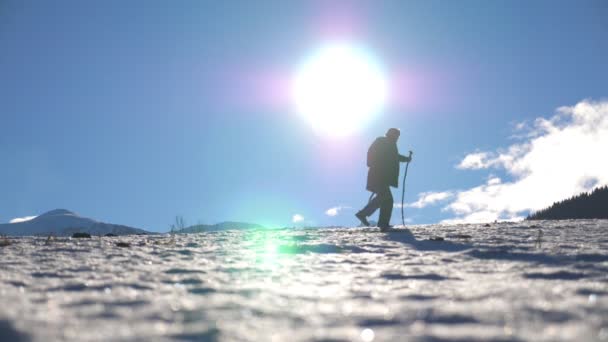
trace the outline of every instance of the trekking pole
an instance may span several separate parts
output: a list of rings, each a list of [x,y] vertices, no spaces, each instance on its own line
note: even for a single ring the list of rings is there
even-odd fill
[[[413,153],[412,151],[409,151],[409,155],[410,161],[407,162],[404,174],[402,189],[402,194],[401,209],[402,223],[405,228],[404,209],[404,202],[405,186],[405,182],[407,175],[409,164],[411,160]]]

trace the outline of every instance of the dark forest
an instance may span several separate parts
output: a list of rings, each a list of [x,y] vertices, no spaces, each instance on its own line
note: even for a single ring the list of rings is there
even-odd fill
[[[586,192],[558,202],[556,202],[547,208],[538,211],[528,216],[527,220],[549,220],[572,219],[608,219],[608,186],[597,188],[591,192]]]

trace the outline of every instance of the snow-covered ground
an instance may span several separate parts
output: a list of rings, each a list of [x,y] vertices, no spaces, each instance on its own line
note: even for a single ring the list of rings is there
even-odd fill
[[[59,238],[48,243],[41,237],[14,238],[11,245],[0,248],[0,341],[36,340],[105,341],[113,340],[146,341],[164,340],[325,341],[470,341],[483,340],[512,341],[585,341],[608,340],[608,221],[527,222],[510,224],[441,226],[437,225],[411,227],[412,234],[402,232],[382,233],[370,228],[298,229],[214,232],[199,234],[168,236],[95,237],[90,239]],[[428,241],[430,236],[445,236],[447,241]],[[129,242],[131,247],[118,247],[116,242]],[[538,241],[537,225],[542,228],[542,238]]]

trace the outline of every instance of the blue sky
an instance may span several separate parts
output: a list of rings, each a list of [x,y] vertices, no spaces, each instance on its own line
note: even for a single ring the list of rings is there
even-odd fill
[[[529,125],[523,146],[537,146],[532,139],[556,132],[537,126],[539,118],[552,119],[558,107],[569,106],[572,123],[583,112],[603,120],[608,74],[608,6],[605,1],[415,2],[396,1],[362,2],[281,1],[181,2],[157,1],[1,1],[0,6],[0,148],[0,222],[66,207],[86,217],[164,232],[177,214],[190,223],[213,223],[226,220],[255,222],[271,226],[291,226],[293,215],[302,215],[304,225],[357,224],[352,214],[367,201],[365,155],[368,145],[391,126],[401,129],[400,151],[414,150],[414,160],[409,170],[405,201],[415,203],[421,193],[445,193],[444,199],[405,209],[413,223],[429,223],[474,216],[477,207],[456,211],[473,188],[497,182],[515,184],[524,177],[519,165],[497,162],[512,145],[523,123]],[[335,39],[367,47],[392,77],[399,72],[413,90],[403,103],[387,106],[373,121],[354,134],[341,138],[318,135],[286,99],[275,94],[287,87],[300,62],[320,46]],[[553,195],[574,193],[583,176],[587,186],[606,182],[603,166],[583,167],[568,173],[573,185]],[[501,219],[513,218],[553,199],[547,197],[517,209],[492,208]],[[463,163],[465,157],[485,152],[478,164]],[[557,126],[564,135],[572,128],[567,121]],[[605,140],[595,140],[590,148],[603,147]],[[540,169],[550,161],[540,161],[529,168]],[[325,211],[338,207],[333,217]],[[578,107],[587,98],[590,107]],[[400,217],[396,208],[393,223]],[[393,195],[400,200],[400,188]]]

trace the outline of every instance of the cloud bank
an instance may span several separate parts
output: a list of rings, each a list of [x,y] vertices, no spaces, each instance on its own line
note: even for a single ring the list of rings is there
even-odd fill
[[[405,204],[405,207],[417,208],[420,209],[430,205],[432,205],[448,199],[454,196],[454,193],[450,191],[446,191],[442,192],[424,192],[419,194],[416,202]],[[396,207],[401,207],[401,204],[395,204]]]
[[[9,223],[16,223],[25,222],[33,219],[37,217],[38,216],[25,216],[27,217],[15,218],[10,220]]]
[[[538,118],[531,124],[522,123],[516,126],[520,141],[506,148],[495,151],[480,151],[467,155],[456,167],[460,169],[498,169],[505,170],[512,180],[506,181],[498,177],[490,177],[485,183],[467,190],[455,192],[453,201],[442,210],[456,214],[454,219],[443,221],[448,223],[483,222],[498,220],[521,220],[528,212],[541,209],[555,202],[608,183],[608,158],[605,157],[608,150],[608,101],[597,102],[585,100],[573,106],[558,108],[555,115],[549,119]],[[422,196],[419,201],[422,208],[424,202]]]

